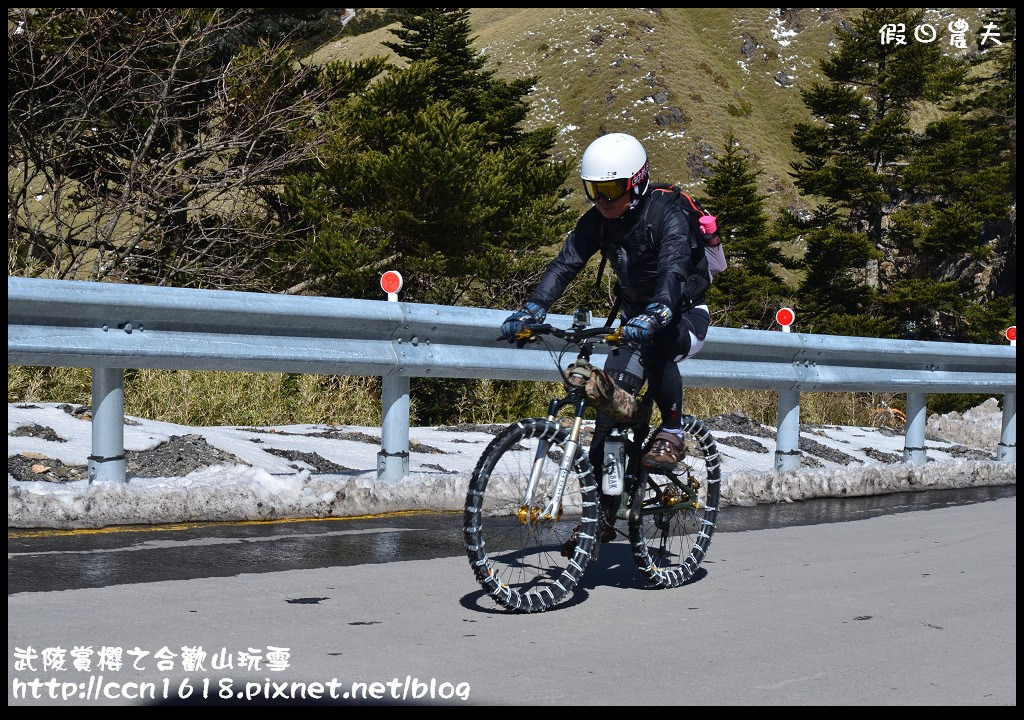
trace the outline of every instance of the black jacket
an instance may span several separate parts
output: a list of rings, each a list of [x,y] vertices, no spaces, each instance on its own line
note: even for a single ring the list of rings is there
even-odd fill
[[[635,316],[652,302],[662,303],[673,310],[675,320],[692,305],[703,304],[709,283],[706,262],[703,258],[696,262],[691,252],[688,224],[678,204],[661,192],[647,195],[621,218],[607,221],[594,206],[580,218],[558,255],[548,266],[530,299],[548,309],[593,255],[603,250],[616,274],[623,315],[628,318]]]

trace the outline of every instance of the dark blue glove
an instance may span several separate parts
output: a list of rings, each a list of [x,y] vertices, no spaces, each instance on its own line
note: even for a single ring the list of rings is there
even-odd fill
[[[511,341],[515,340],[516,334],[526,328],[530,324],[542,323],[546,315],[546,309],[533,302],[527,302],[522,310],[516,312],[509,316],[504,322],[501,327],[501,333],[499,339],[503,339]]]
[[[621,336],[624,341],[646,346],[652,341],[655,334],[666,326],[672,320],[672,311],[662,303],[650,303],[643,312],[632,318],[622,327]]]

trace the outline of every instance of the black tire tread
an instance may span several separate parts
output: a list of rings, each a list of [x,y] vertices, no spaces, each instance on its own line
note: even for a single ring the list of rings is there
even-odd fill
[[[581,520],[582,526],[592,528],[590,533],[582,532],[574,556],[565,560],[565,566],[557,579],[537,590],[521,593],[517,590],[503,585],[489,570],[488,558],[484,546],[482,509],[489,476],[503,454],[511,450],[523,439],[546,437],[556,444],[567,440],[569,430],[557,422],[544,418],[530,418],[513,423],[496,436],[481,455],[470,481],[464,511],[464,537],[467,555],[476,578],[486,592],[501,606],[516,612],[528,613],[545,611],[562,601],[573,591],[582,576],[593,552],[597,528],[598,494],[593,472],[587,455],[582,447],[578,449],[575,464],[583,505]]]
[[[721,469],[717,445],[708,427],[700,419],[686,415],[682,419],[682,427],[696,442],[704,456],[707,477],[699,478],[706,487],[706,501],[703,514],[694,513],[703,532],[699,533],[686,558],[675,566],[662,567],[653,562],[644,533],[644,521],[638,512],[645,492],[646,477],[641,477],[634,488],[630,501],[629,537],[633,558],[639,570],[649,583],[658,588],[678,587],[691,579],[706,556],[716,526],[719,509]]]

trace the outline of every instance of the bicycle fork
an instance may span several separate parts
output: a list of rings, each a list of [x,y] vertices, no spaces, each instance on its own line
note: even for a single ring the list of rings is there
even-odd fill
[[[563,452],[552,493],[543,511],[531,507],[546,464],[549,460],[548,455],[551,445],[551,438],[540,438],[522,505],[520,520],[526,520],[522,515],[529,507],[530,521],[557,521],[561,515],[563,494],[569,475],[572,470],[580,444],[580,437],[585,407],[585,400],[576,400],[575,405],[575,416],[568,438],[563,447]],[[555,421],[558,405],[553,403],[548,416],[548,420]]]

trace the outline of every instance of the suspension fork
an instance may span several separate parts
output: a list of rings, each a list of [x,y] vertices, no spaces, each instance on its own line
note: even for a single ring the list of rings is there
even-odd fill
[[[551,445],[551,438],[541,436],[538,440],[538,445],[532,465],[530,476],[523,500],[523,506],[528,506],[532,503],[534,495],[547,460],[547,454]],[[556,422],[559,410],[571,400],[567,398],[561,400],[555,399],[551,400],[547,417],[550,422]]]
[[[575,410],[574,419],[564,450],[551,499],[544,511],[543,518],[556,520],[561,515],[562,498],[566,482],[575,462],[576,455],[580,445],[579,441],[581,432],[582,423],[585,411],[585,398],[578,398],[573,401]]]
[[[553,400],[549,406],[548,421],[556,422],[558,412],[565,404],[572,403],[575,411],[573,424],[566,442],[556,478],[555,488],[541,516],[545,520],[555,519],[559,518],[564,488],[569,474],[572,469],[579,446],[582,423],[585,411],[585,397],[571,397],[561,400]],[[523,502],[524,506],[531,506],[545,466],[551,460],[548,456],[554,434],[551,438],[543,437],[539,439],[537,448]]]

